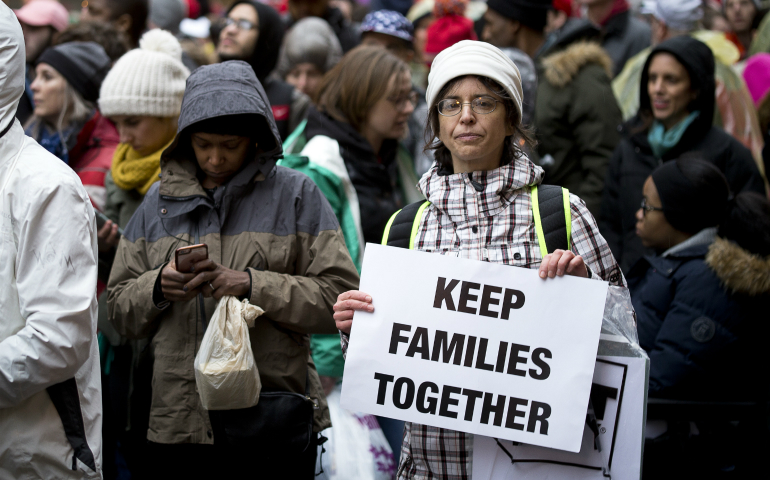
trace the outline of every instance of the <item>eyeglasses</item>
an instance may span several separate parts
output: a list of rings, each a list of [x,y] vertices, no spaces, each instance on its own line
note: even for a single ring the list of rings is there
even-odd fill
[[[646,198],[643,197],[641,203],[641,208],[643,212],[643,215],[646,215],[646,213],[654,211],[663,211],[663,208],[657,207],[655,207],[648,205]]]
[[[473,99],[470,103],[463,103],[455,99],[445,99],[440,101],[437,106],[438,111],[441,115],[450,117],[458,115],[461,112],[464,105],[470,104],[472,111],[478,114],[487,114],[491,113],[496,109],[496,105],[499,101],[493,98],[486,96],[482,96]]]
[[[223,28],[226,28],[232,25],[235,25],[237,29],[242,30],[250,30],[255,29],[257,25],[250,21],[243,19],[236,19],[228,17],[224,21]]]
[[[403,96],[393,98],[389,97],[386,99],[390,102],[395,106],[397,110],[402,110],[406,107],[406,103],[410,102],[412,106],[416,106],[419,96],[417,92],[412,91],[408,94]]]

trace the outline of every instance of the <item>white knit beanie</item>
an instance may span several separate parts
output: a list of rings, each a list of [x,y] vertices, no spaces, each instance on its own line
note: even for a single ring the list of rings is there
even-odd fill
[[[486,76],[499,83],[507,92],[513,100],[521,119],[523,96],[520,73],[517,67],[509,57],[496,47],[484,42],[479,41],[463,40],[444,50],[436,56],[432,64],[428,79],[428,85],[426,95],[428,105],[432,105],[442,88],[454,78],[470,75]]]
[[[129,51],[118,60],[108,74],[101,86],[99,105],[100,110],[103,116],[122,115],[132,115],[162,117],[179,116],[185,88],[186,80],[190,73],[181,61],[182,49],[176,38],[169,32],[155,28],[145,33],[140,40],[139,48]]]

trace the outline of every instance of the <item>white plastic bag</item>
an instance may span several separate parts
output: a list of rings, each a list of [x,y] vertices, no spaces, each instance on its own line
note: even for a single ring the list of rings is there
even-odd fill
[[[234,296],[225,296],[220,300],[204,335],[200,349],[194,360],[196,382],[203,407],[209,410],[221,410],[240,409],[255,406],[258,402],[261,389],[261,382],[252,351],[248,329],[254,326],[254,320],[265,312],[260,307],[249,304],[248,300],[238,301]]]
[[[340,406],[340,384],[326,397],[333,427],[322,432],[329,440],[320,447],[317,463],[323,467],[324,473],[318,476],[318,480],[391,480],[395,477],[396,465],[392,451],[383,432],[373,415],[349,412]],[[321,447],[326,450],[321,455]]]

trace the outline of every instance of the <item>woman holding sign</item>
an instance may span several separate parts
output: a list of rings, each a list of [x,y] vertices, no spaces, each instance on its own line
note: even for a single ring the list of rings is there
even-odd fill
[[[568,196],[571,246],[543,256],[545,241],[537,237],[533,201],[537,196],[532,190],[542,182],[543,170],[528,159],[520,147],[529,139],[521,120],[523,100],[520,75],[517,66],[498,49],[483,42],[463,41],[445,50],[436,57],[429,78],[427,101],[430,108],[428,129],[435,140],[428,148],[434,150],[436,162],[420,181],[418,188],[430,202],[421,214],[413,241],[414,249],[539,270],[540,278],[547,279],[566,274],[609,281],[613,285],[625,286],[625,280],[606,242],[599,233],[596,222],[581,199],[573,195]],[[473,437],[466,433],[406,422],[398,478],[429,477],[455,479],[470,478]],[[374,311],[372,297],[361,291],[350,291],[340,295],[334,308],[336,321],[346,349],[355,311]]]

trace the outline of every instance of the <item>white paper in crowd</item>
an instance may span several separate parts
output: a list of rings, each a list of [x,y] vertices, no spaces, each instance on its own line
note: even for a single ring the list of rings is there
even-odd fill
[[[580,449],[608,283],[571,277],[544,280],[533,270],[369,244],[364,258],[360,289],[373,297],[374,313],[356,312],[343,379],[342,406],[350,410],[575,452]]]
[[[647,358],[606,356],[599,356],[596,360],[591,396],[602,452],[596,449],[594,442],[595,434],[586,423],[580,453],[574,453],[523,444],[514,445],[511,441],[476,435],[474,439],[473,480],[500,480],[514,478],[561,480],[604,480],[606,470],[613,480],[636,480],[640,479],[643,437],[646,373]]]

